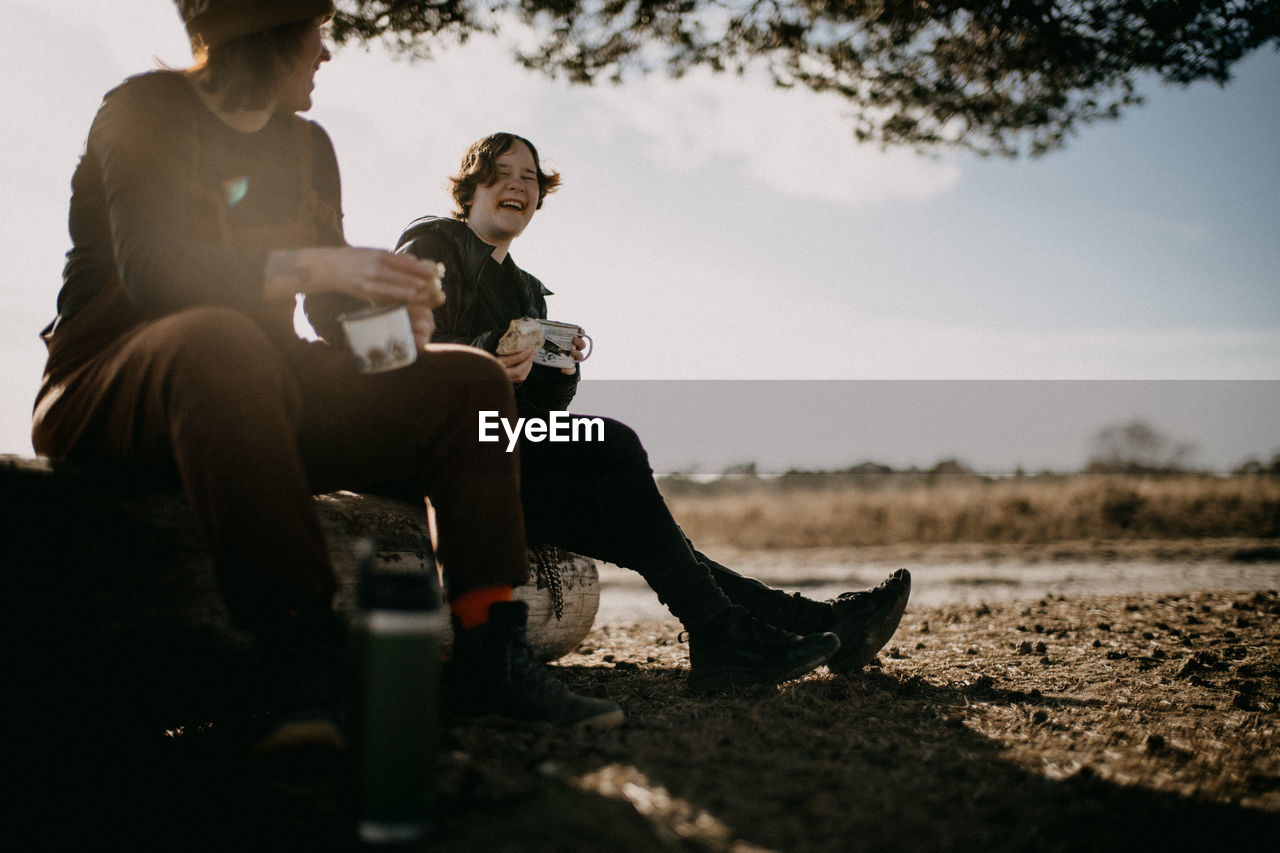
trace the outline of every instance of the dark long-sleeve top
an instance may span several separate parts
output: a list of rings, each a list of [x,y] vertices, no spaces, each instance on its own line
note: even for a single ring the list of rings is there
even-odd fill
[[[522,317],[548,318],[546,297],[553,294],[539,280],[519,267],[508,252],[501,264],[492,257],[494,247],[484,242],[464,222],[450,218],[424,217],[411,224],[398,241],[396,250],[443,262],[446,268],[443,284],[446,300],[434,313],[436,325],[435,341],[465,343],[493,352],[511,320]],[[515,391],[522,410],[545,411],[566,409],[575,396],[581,369],[566,375],[560,369],[534,364],[527,379]]]
[[[331,142],[320,126],[292,114],[277,114],[258,132],[244,133],[229,126],[208,109],[185,74],[171,71],[156,71],[132,77],[106,95],[93,122],[84,151],[73,176],[69,223],[72,247],[68,253],[58,303],[59,320],[66,323],[118,274],[125,292],[144,313],[155,315],[205,305],[251,309],[261,304],[267,247],[235,248],[226,235],[232,230],[276,227],[298,221],[305,191],[318,196],[316,232],[321,245],[342,245],[340,178]],[[310,180],[299,156],[300,139],[310,136]]]
[[[442,285],[447,300],[433,312],[436,328],[432,342],[467,344],[496,354],[497,343],[513,319],[524,317],[547,318],[546,297],[553,294],[536,278],[519,267],[509,253],[501,264],[492,258],[493,246],[484,242],[463,221],[439,217],[424,217],[411,224],[401,236],[395,249],[415,256],[444,263],[446,270]],[[570,375],[555,368],[534,364],[527,379],[514,390],[521,413],[534,414],[567,408],[575,395],[581,368]],[[304,303],[309,320],[320,336],[331,342],[342,340],[342,333],[336,318],[342,312],[360,308],[362,303],[341,294],[309,294]]]

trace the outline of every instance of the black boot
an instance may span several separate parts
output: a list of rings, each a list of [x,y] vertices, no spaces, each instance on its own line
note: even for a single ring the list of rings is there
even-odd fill
[[[522,602],[498,602],[490,605],[488,622],[471,629],[462,629],[455,616],[452,658],[443,667],[443,702],[449,714],[463,719],[500,718],[523,722],[548,722],[554,725],[610,728],[621,724],[625,715],[617,704],[608,700],[580,696],[566,689],[546,667],[536,661],[527,640],[527,606]]]
[[[798,593],[790,594],[739,574],[696,551],[699,562],[708,567],[715,582],[732,602],[744,607],[757,617],[786,631],[801,634],[828,631],[837,634],[841,642],[840,649],[827,665],[834,673],[851,674],[866,666],[893,635],[901,619],[910,594],[911,580],[906,569],[900,569],[874,589],[844,593],[834,600],[816,601]]]
[[[250,768],[236,820],[256,841],[255,850],[333,850],[350,828],[349,759],[345,726],[349,699],[350,673],[345,621],[326,608],[296,617],[259,638],[271,685],[272,705],[268,731],[252,746]]]
[[[699,563],[707,568],[714,582],[732,603],[743,606],[755,616],[789,632],[803,635],[816,632],[830,631],[833,620],[831,603],[810,599],[798,593],[788,593],[736,572],[695,549],[694,553]]]
[[[345,733],[351,672],[347,643],[347,624],[340,616],[326,608],[291,618],[282,628],[261,637],[261,647],[272,697],[271,725],[265,736],[254,745],[254,753],[260,756],[317,750],[341,753],[348,747]]]
[[[901,568],[872,590],[844,593],[831,603],[833,614],[829,629],[841,637],[840,651],[828,661],[828,667],[833,673],[851,674],[860,670],[870,662],[896,631],[910,596],[911,578],[907,570]]]
[[[754,617],[743,607],[734,605],[702,626],[689,631],[690,688],[702,692],[718,691],[765,684],[776,684],[796,678],[820,666],[836,653],[840,646],[839,638],[831,633],[813,633],[803,636],[792,634]]]

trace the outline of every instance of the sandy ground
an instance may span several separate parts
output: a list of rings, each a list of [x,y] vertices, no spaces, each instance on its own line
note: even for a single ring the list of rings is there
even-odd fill
[[[443,728],[434,779],[436,823],[430,843],[409,849],[440,851],[542,851],[1161,850],[1247,849],[1280,834],[1280,583],[1255,589],[1063,595],[913,605],[875,664],[853,679],[819,672],[781,687],[708,697],[686,691],[687,653],[675,621],[602,619],[578,651],[556,664],[559,676],[579,692],[612,698],[625,708],[628,722],[609,733],[564,732],[546,726],[456,725]],[[51,788],[41,790],[13,849],[89,849],[84,845],[136,849],[230,850],[349,849],[349,815],[331,807],[333,790],[262,783],[244,757],[251,727],[224,723],[172,736],[97,740],[92,756],[59,754]],[[967,562],[971,572],[1002,564],[1003,558]],[[901,555],[867,568],[872,582]],[[1001,585],[967,584],[990,594]]]
[[[675,642],[674,622],[602,625],[561,667],[566,679],[581,691],[611,697],[627,707],[629,722],[617,732],[591,736],[472,727],[450,730],[445,756],[440,849],[907,850],[1232,849],[1280,831],[1280,594],[1274,592],[1050,597],[1033,602],[912,608],[876,666],[847,681],[820,672],[780,689],[706,699],[684,692],[685,648]]]

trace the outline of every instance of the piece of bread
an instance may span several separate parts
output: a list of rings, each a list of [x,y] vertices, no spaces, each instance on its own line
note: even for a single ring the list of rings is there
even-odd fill
[[[545,340],[541,325],[538,320],[526,317],[512,320],[508,328],[499,341],[497,347],[497,354],[506,354],[523,351],[540,347]]]

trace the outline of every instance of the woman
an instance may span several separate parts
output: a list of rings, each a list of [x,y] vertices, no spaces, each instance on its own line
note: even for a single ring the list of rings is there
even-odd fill
[[[656,486],[645,451],[632,429],[606,418],[604,441],[587,443],[521,442],[523,504],[530,541],[563,547],[639,571],[690,634],[690,686],[702,690],[785,681],[825,663],[834,672],[852,672],[862,668],[889,639],[902,615],[910,590],[910,575],[901,570],[873,591],[846,594],[833,602],[819,602],[784,593],[734,573],[694,550],[672,518]],[[467,343],[492,352],[511,319],[523,316],[546,318],[546,288],[514,263],[508,249],[559,182],[559,174],[544,172],[533,144],[519,136],[500,132],[472,144],[452,182],[456,219],[426,218],[413,223],[399,239],[398,250],[419,258],[445,262],[445,302],[435,309],[436,341]],[[580,367],[558,369],[532,364],[534,350],[498,356],[514,384],[522,416],[546,416],[547,411],[566,408],[575,393]],[[583,339],[575,340],[575,360],[581,361]]]
[[[274,728],[263,749],[306,741],[342,748],[343,628],[331,609],[335,581],[314,508],[312,493],[395,482],[438,506],[440,550],[455,623],[456,664],[467,674],[447,700],[457,712],[611,726],[622,718],[616,704],[568,694],[526,651],[523,605],[511,602],[511,588],[526,581],[527,563],[514,460],[473,438],[476,410],[515,411],[510,389],[498,362],[466,348],[428,345],[431,309],[441,302],[438,266],[380,250],[349,247],[342,236],[339,175],[329,138],[319,126],[295,114],[310,108],[315,73],[330,57],[320,30],[333,11],[331,0],[185,0],[179,4],[198,62],[186,71],[161,70],[132,77],[104,97],[74,176],[70,213],[72,239],[55,321],[45,331],[49,359],[34,411],[33,443],[39,453],[57,457],[128,462],[176,474],[213,549],[225,599],[233,614],[254,630],[282,685]],[[415,363],[396,371],[361,375],[350,352],[302,341],[291,331],[295,294],[320,292],[413,306],[421,351]]]

